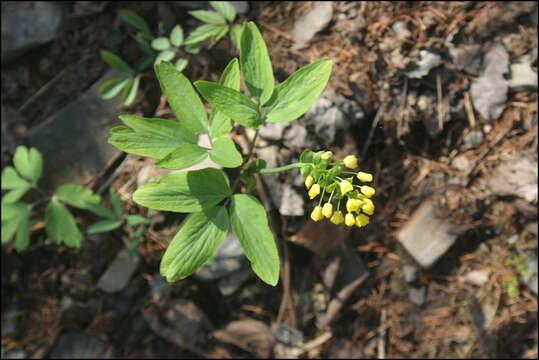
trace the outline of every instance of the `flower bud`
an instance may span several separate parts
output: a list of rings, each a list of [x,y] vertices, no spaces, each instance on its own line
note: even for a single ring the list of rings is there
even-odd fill
[[[375,189],[369,186],[363,185],[365,186],[361,186],[361,192],[368,198],[372,197],[375,193]]]
[[[322,211],[322,207],[320,206],[316,206],[313,210],[310,216],[312,220],[316,222],[322,219],[323,218]]]
[[[332,158],[333,154],[331,151],[327,151],[323,153],[321,157],[324,160],[330,160]]]
[[[311,200],[315,198],[320,192],[320,185],[318,184],[313,184],[308,193],[309,196]]]
[[[360,207],[360,201],[359,201],[355,199],[348,199],[346,204],[346,208],[348,212],[352,212],[358,210]]]
[[[313,177],[310,174],[305,180],[305,187],[306,185],[307,189],[311,189],[310,188],[312,185],[314,181]]]
[[[361,206],[362,211],[368,215],[372,215],[374,212],[375,207],[374,206],[373,202],[369,199],[368,198],[364,199],[365,203]]]
[[[322,211],[323,216],[327,217],[325,218],[330,218],[331,214],[332,216],[333,209],[332,204],[328,202],[329,203],[324,204]]]
[[[356,224],[358,227],[362,227],[368,224],[369,224],[369,218],[367,215],[363,214],[359,214],[356,219]]]
[[[344,165],[349,168],[353,169],[357,167],[357,158],[353,155],[347,155],[343,160]]]
[[[347,193],[348,192],[353,190],[353,186],[349,181],[345,180],[343,180],[340,184],[340,188],[341,192],[343,195]]]
[[[339,210],[335,212],[331,218],[330,221],[336,225],[338,225],[344,222],[344,218],[342,212]]]
[[[361,172],[358,172],[357,177],[361,182],[371,182],[373,178],[371,174],[363,172],[359,171]]]
[[[348,212],[345,217],[345,224],[350,227],[354,225],[355,223],[354,215],[352,213]]]

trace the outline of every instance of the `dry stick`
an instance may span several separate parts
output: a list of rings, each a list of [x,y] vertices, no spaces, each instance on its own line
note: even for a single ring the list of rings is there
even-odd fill
[[[284,38],[291,41],[294,39],[292,35],[284,32],[270,25],[263,22],[259,21],[259,24],[271,31]]]
[[[442,100],[443,102],[442,93],[442,88],[441,79],[439,71],[437,71],[436,78],[437,89],[437,93],[438,123],[438,129],[439,127],[440,131],[443,130],[443,107]]]
[[[512,121],[510,123],[505,129],[500,132],[497,136],[487,147],[476,159],[470,167],[468,171],[465,176],[465,178],[468,178],[465,188],[469,187],[473,179],[472,174],[479,164],[486,156],[509,132],[512,128]]]
[[[363,159],[372,139],[373,134],[376,127],[379,121],[383,111],[385,107],[384,103],[378,110],[378,111],[375,116],[375,118],[371,126],[371,128],[369,132],[368,137],[363,147],[360,158]]]
[[[387,312],[385,308],[381,308],[381,318],[380,322],[381,322],[378,332],[377,344],[378,356],[379,359],[385,359],[385,342],[386,322]]]
[[[468,120],[471,128],[474,128],[476,123],[475,120],[474,111],[473,113],[472,105],[470,100],[470,96],[468,91],[467,90],[464,94],[464,105]]]

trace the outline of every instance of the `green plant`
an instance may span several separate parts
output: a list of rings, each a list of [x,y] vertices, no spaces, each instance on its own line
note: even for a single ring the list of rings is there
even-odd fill
[[[101,197],[93,193],[92,190],[76,184],[66,184],[59,186],[51,197],[46,197],[42,190],[38,187],[38,181],[41,177],[43,166],[43,158],[40,152],[34,148],[28,149],[24,146],[18,146],[13,158],[14,167],[10,166],[5,167],[1,176],[1,188],[8,191],[2,198],[1,207],[2,243],[7,243],[16,233],[15,247],[18,252],[27,248],[30,242],[30,218],[34,209],[45,202],[49,202],[45,210],[45,227],[48,236],[58,244],[64,243],[70,247],[79,247],[83,240],[83,236],[78,227],[73,216],[66,205],[86,210],[112,221],[116,219],[115,213],[101,204]],[[32,189],[36,190],[43,197],[38,201],[31,203],[20,201],[26,193]]]
[[[315,153],[309,150],[303,152],[300,162],[277,168],[268,168],[262,159],[251,159],[259,129],[267,122],[290,122],[302,116],[320,95],[328,82],[332,66],[331,59],[322,59],[301,68],[275,88],[272,66],[266,46],[258,29],[252,21],[243,26],[240,41],[240,60],[233,59],[224,70],[218,83],[195,81],[194,86],[212,106],[209,121],[203,104],[190,82],[169,62],[163,61],[153,66],[162,90],[179,122],[173,120],[145,118],[133,115],[120,115],[125,126],[112,127],[109,142],[123,151],[158,159],[155,165],[163,169],[172,170],[184,169],[199,163],[209,156],[214,162],[226,168],[243,167],[240,176],[231,184],[225,172],[212,168],[167,175],[155,182],[151,182],[138,188],[133,195],[134,202],[153,209],[184,213],[190,213],[169,245],[161,261],[160,270],[170,283],[190,275],[208,261],[225,237],[230,223],[255,273],[266,283],[276,286],[279,276],[279,257],[264,208],[256,197],[236,192],[241,180],[251,191],[256,185],[255,173],[268,173],[300,168],[307,185],[307,179],[316,180],[318,189],[322,188],[336,198],[350,197],[367,199],[375,193],[373,188],[357,186],[363,194],[353,189],[352,181],[340,179],[344,166],[355,167],[350,157],[336,163],[324,151]],[[245,160],[228,135],[235,123],[256,130]],[[209,137],[211,148],[197,146],[197,134]],[[246,85],[251,97],[240,92],[240,68]],[[365,200],[351,211],[360,212]],[[351,188],[341,192],[342,184],[348,184]],[[366,210],[372,214],[374,205]],[[357,225],[364,226],[364,222],[358,220]],[[367,180],[362,174],[360,181]]]

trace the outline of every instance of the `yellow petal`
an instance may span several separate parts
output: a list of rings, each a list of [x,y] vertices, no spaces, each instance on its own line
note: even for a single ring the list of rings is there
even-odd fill
[[[357,177],[361,182],[371,182],[373,178],[372,174],[367,173],[363,172],[359,171],[361,172],[358,172]]]
[[[305,187],[306,185],[307,189],[311,189],[310,188],[312,185],[314,181],[313,177],[310,174],[305,180]]]
[[[363,186],[361,186],[361,192],[368,198],[372,197],[375,193],[375,189],[369,186],[365,185]]]
[[[330,221],[336,225],[343,223],[344,219],[344,218],[341,211],[339,210],[335,212],[331,218]]]
[[[354,225],[355,223],[355,219],[353,214],[349,212],[349,213],[346,214],[345,219],[345,224],[350,227]]]
[[[313,184],[308,193],[311,200],[315,198],[320,192],[320,185],[318,184]]]
[[[325,218],[330,218],[331,214],[332,216],[333,208],[331,203],[327,203],[325,204],[324,205],[322,211],[323,216],[327,217]]]
[[[373,202],[369,199],[368,198],[364,200],[365,202],[362,206],[361,208],[363,212],[369,215],[372,215],[374,212],[375,208]]]
[[[323,218],[322,211],[322,207],[318,206],[316,206],[313,210],[310,217],[311,217],[312,220],[316,222],[322,219]]]
[[[323,154],[322,154],[321,158],[324,160],[330,160],[332,158],[333,154],[331,151],[327,151]]]
[[[367,215],[363,214],[359,214],[356,219],[356,225],[359,227],[365,226],[365,225],[369,224],[369,218]]]
[[[349,181],[345,180],[343,180],[340,184],[340,188],[341,192],[343,195],[347,193],[348,192],[353,190],[353,186]]]
[[[349,168],[353,169],[357,167],[357,158],[353,155],[347,155],[343,160],[344,165]]]
[[[360,206],[360,202],[358,200],[354,199],[348,199],[346,204],[346,208],[348,212],[352,212],[358,210]]]

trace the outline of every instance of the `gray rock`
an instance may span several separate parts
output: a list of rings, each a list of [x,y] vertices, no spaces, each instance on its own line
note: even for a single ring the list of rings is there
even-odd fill
[[[10,1],[2,2],[1,15],[2,24],[1,29],[1,61],[3,62],[12,60],[39,45],[53,40],[62,22],[63,16],[63,12],[62,5],[57,2],[50,2],[30,1],[24,2]]]
[[[248,12],[249,8],[249,2],[247,1],[229,1],[229,3],[233,5],[235,9],[237,14],[245,14]]]
[[[409,300],[413,303],[418,306],[420,306],[424,303],[425,299],[425,294],[426,290],[424,286],[419,287],[421,288],[410,287],[409,292]]]
[[[417,270],[415,266],[409,265],[404,265],[402,269],[405,281],[408,283],[415,281],[416,277],[416,272]]]
[[[397,231],[396,236],[398,240],[418,263],[425,268],[429,267],[439,259],[449,248],[455,241],[458,235],[453,231],[454,226],[447,220],[435,216],[435,208],[431,200],[426,200],[413,214],[406,224]]]
[[[2,309],[2,315],[1,330],[2,338],[13,337],[16,333],[18,321],[18,308],[16,304],[11,304],[4,309]]]
[[[340,109],[336,107],[332,107],[326,112],[322,115],[320,115],[313,119],[314,120],[315,128],[316,133],[323,139],[326,146],[334,142],[334,138],[338,131],[343,129],[346,127],[346,123],[344,113]]]
[[[230,227],[227,235],[216,251],[213,257],[213,261],[199,269],[195,274],[196,277],[204,281],[219,279],[238,271],[242,267],[242,263],[246,260],[240,243],[236,236]]]
[[[279,211],[281,215],[290,216],[304,216],[304,202],[303,197],[298,194],[290,185],[286,184],[283,187],[281,201],[281,206],[279,207]]]
[[[405,23],[401,21],[396,21],[392,26],[392,30],[394,31],[398,38],[403,39],[409,38],[411,34],[410,32],[406,27]]]
[[[275,347],[274,348],[276,358],[297,358],[297,354],[303,350],[303,333],[296,329],[291,327],[285,323],[281,323],[277,324],[272,324],[272,331],[275,337],[276,341]]]
[[[524,276],[524,280],[525,282],[533,293],[537,296],[538,292],[538,260],[536,255],[535,257],[530,260],[527,260],[527,262],[529,273]]]
[[[479,77],[473,80],[470,87],[470,92],[472,103],[475,108],[483,117],[489,121],[495,120],[500,116],[504,109],[505,102],[507,98],[508,82],[503,76],[508,72],[509,58],[507,53],[502,45],[495,44],[486,55],[484,61],[484,69]]]
[[[288,127],[289,123],[267,123],[259,130],[259,135],[263,138],[270,140],[281,140],[284,130]]]
[[[76,100],[65,106],[43,123],[31,129],[28,133],[27,138],[30,145],[37,148],[42,154],[44,159],[43,175],[40,179],[40,184],[43,188],[52,189],[59,185],[55,179],[62,179],[62,183],[69,182],[81,183],[79,175],[86,181],[99,173],[107,163],[119,150],[114,147],[107,142],[111,128],[121,123],[117,116],[117,108],[121,102],[121,96],[105,101],[98,97],[98,89],[106,81],[119,75],[111,70]]]
[[[511,76],[508,85],[511,90],[519,90],[524,89],[537,90],[538,86],[538,81],[537,72],[533,71],[533,70],[529,61],[522,61],[510,65]]]
[[[307,142],[307,138],[308,134],[306,129],[302,126],[295,124],[293,124],[286,133],[286,137],[287,141],[291,143],[294,146],[300,149],[304,149],[309,147]]]
[[[160,274],[161,273],[157,273],[152,276],[152,278],[150,281],[151,291],[154,301],[156,301],[163,297],[165,292],[169,285],[168,284],[165,277]]]
[[[453,64],[455,65],[458,70],[463,70],[469,74],[474,75],[478,75],[480,70],[481,61],[482,49],[481,45],[477,44],[468,44],[466,45],[462,45],[458,47],[450,46],[449,49],[449,54],[452,59]]]
[[[468,148],[473,148],[481,145],[484,141],[484,136],[482,132],[480,131],[471,131],[465,135],[463,139],[463,141],[464,145]]]
[[[469,169],[470,163],[468,159],[464,156],[463,155],[459,155],[453,159],[451,163],[451,167],[458,171],[464,172],[465,171]]]
[[[333,13],[333,6],[331,2],[314,2],[311,10],[303,16],[295,21],[291,33],[294,38],[294,44],[292,47],[293,50],[298,50],[306,47],[308,43],[314,36],[318,32],[324,29],[330,23]]]
[[[7,359],[25,359],[29,357],[26,353],[24,347],[16,347],[9,350],[4,350],[3,346],[2,349],[2,358]]]
[[[51,358],[71,359],[78,358],[98,358],[96,357],[104,358],[105,344],[100,340],[94,337],[89,336],[83,333],[75,332],[71,332],[62,334],[48,356]]]
[[[507,239],[508,244],[512,245],[512,244],[516,243],[519,239],[519,235],[517,234],[515,234],[513,235]]]
[[[223,295],[223,296],[227,296],[231,295],[237,291],[245,281],[252,277],[253,272],[250,270],[248,265],[246,266],[242,266],[242,269],[231,274],[221,279],[218,284],[219,289]]]
[[[425,76],[429,73],[431,69],[440,65],[444,62],[439,55],[435,53],[425,50],[421,50],[419,53],[419,58],[416,62],[417,67],[414,69],[405,73],[408,78],[421,78]]]
[[[130,260],[127,248],[124,248],[119,251],[111,265],[108,268],[103,274],[99,280],[96,287],[108,293],[114,293],[123,290],[136,269],[138,264],[138,257],[133,261]]]

